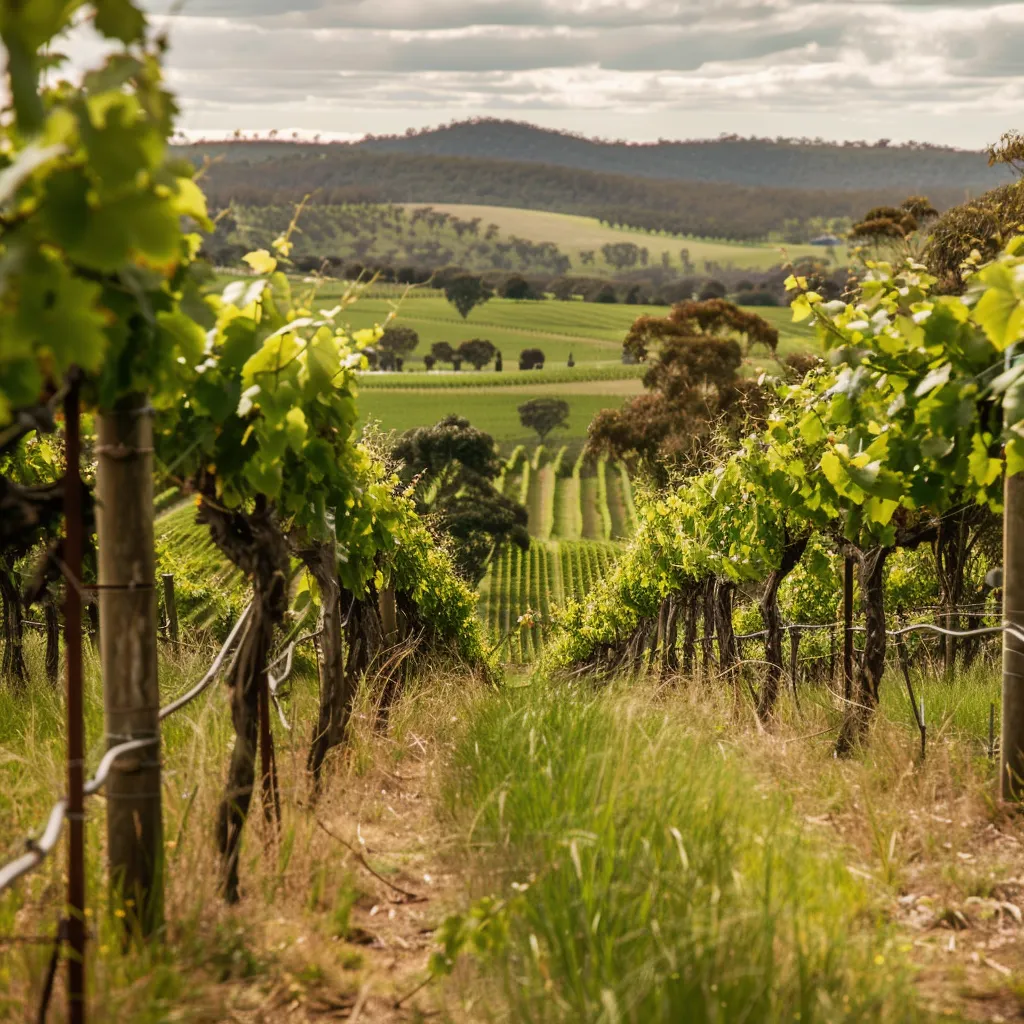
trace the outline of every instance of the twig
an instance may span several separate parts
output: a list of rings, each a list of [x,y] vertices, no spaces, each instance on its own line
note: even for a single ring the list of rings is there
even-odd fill
[[[374,877],[389,888],[405,897],[404,902],[426,902],[428,898],[406,890],[394,884],[385,878],[372,868],[362,853],[349,842],[329,829],[320,818],[314,815],[315,822],[328,836],[345,846],[356,858],[359,863]]]

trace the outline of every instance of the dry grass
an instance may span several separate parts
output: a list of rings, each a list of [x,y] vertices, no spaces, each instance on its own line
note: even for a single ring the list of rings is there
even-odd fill
[[[429,987],[396,1010],[393,1002],[422,982],[433,929],[462,895],[446,859],[447,843],[432,811],[437,733],[451,725],[439,709],[453,684],[437,676],[429,694],[414,689],[394,712],[387,735],[377,730],[369,697],[359,707],[350,751],[332,758],[326,788],[313,805],[304,759],[317,695],[308,667],[287,707],[295,730],[275,729],[284,818],[278,835],[255,806],[246,827],[241,866],[243,897],[238,907],[227,907],[218,896],[219,869],[212,831],[231,739],[226,692],[215,688],[164,731],[164,795],[167,928],[163,943],[121,954],[117,911],[107,900],[102,866],[105,842],[102,798],[91,799],[88,814],[89,990],[91,1020],[129,1022],[314,1021],[335,1019],[404,1020],[439,1007],[439,993]],[[8,731],[0,773],[17,772],[22,784],[0,804],[0,832],[14,839],[27,825],[41,822],[61,775],[60,703],[43,683],[22,697],[3,696],[5,716],[20,714],[26,729]],[[63,845],[43,869],[0,898],[0,937],[51,935],[62,899]],[[0,1020],[35,1019],[50,947],[17,943],[0,948]],[[200,671],[202,656],[164,657],[163,678],[167,692],[179,692]],[[99,741],[95,662],[90,660],[90,733]],[[64,1020],[63,978],[59,975],[49,1021]],[[15,750],[19,734],[29,746]]]
[[[1024,819],[997,802],[996,768],[988,761],[979,737],[956,727],[964,697],[951,702],[947,716],[932,723],[925,761],[920,760],[918,735],[904,719],[878,714],[867,745],[856,758],[834,759],[835,707],[825,687],[805,691],[800,715],[787,699],[776,727],[760,729],[745,698],[683,685],[658,688],[656,699],[688,717],[698,731],[713,730],[723,749],[750,767],[767,792],[783,792],[812,835],[843,851],[851,873],[865,881],[882,913],[900,931],[900,947],[917,969],[915,985],[924,1007],[942,1019],[999,1021],[1024,1018],[1024,946],[1021,917],[1024,906]],[[998,686],[994,668],[976,675],[977,701],[987,712],[989,695]],[[930,690],[957,693],[963,682],[932,679],[926,683]],[[886,679],[889,690],[902,686],[899,678]]]
[[[306,667],[287,706],[295,731],[276,730],[285,819],[278,839],[255,812],[248,825],[242,861],[243,902],[233,909],[219,901],[212,827],[230,739],[226,694],[217,687],[165,732],[165,814],[168,865],[167,930],[164,943],[123,956],[103,886],[103,800],[92,799],[89,814],[90,988],[92,1020],[128,1022],[313,1021],[328,1020],[507,1019],[507,1000],[487,965],[459,972],[456,984],[428,986],[397,1008],[394,1001],[424,981],[433,930],[448,913],[496,884],[485,852],[469,841],[458,816],[437,801],[452,777],[454,748],[496,699],[475,681],[439,672],[404,695],[385,734],[376,729],[369,695],[359,705],[351,748],[329,762],[329,782],[314,808],[303,763],[316,698],[314,678]],[[787,699],[776,727],[758,728],[746,697],[723,685],[678,681],[612,686],[604,699],[659,719],[715,748],[754,779],[752,798],[784,799],[814,848],[835,851],[868,894],[867,930],[881,918],[895,948],[913,964],[920,1003],[940,1019],[1011,1020],[1024,1016],[1024,955],[1019,908],[1024,907],[1024,827],[993,800],[995,774],[974,737],[936,720],[925,763],[918,763],[916,735],[905,722],[880,717],[861,756],[842,762],[830,756],[836,712],[825,690],[805,687],[800,715]],[[39,682],[24,698],[0,690],[0,829],[10,853],[25,829],[39,822],[61,780],[60,701]],[[62,898],[62,853],[0,902],[0,936],[51,933]],[[16,944],[0,948],[0,1020],[33,1019],[49,953],[46,947]],[[187,652],[163,659],[166,694],[180,692],[202,667],[203,654]],[[94,765],[101,734],[95,664],[90,660],[89,725]],[[58,984],[49,1020],[63,1021],[63,992]],[[411,903],[390,885],[428,898]]]

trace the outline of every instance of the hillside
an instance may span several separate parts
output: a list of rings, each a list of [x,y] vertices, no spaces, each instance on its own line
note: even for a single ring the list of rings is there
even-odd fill
[[[354,145],[358,149],[381,152],[535,162],[596,172],[695,182],[714,182],[759,187],[815,189],[902,189],[909,192],[951,188],[984,190],[1008,180],[1007,171],[988,168],[983,154],[949,148],[829,143],[731,138],[660,142],[643,144],[596,140],[507,120],[484,119],[457,123],[404,136],[368,139]]]
[[[917,183],[891,182],[883,187],[859,188],[756,187],[721,181],[685,181],[591,171],[534,162],[376,151],[338,144],[317,146],[291,143],[227,142],[178,147],[176,152],[200,166],[211,160],[203,185],[214,206],[240,205],[262,207],[294,203],[312,193],[314,203],[455,203],[535,209],[594,217],[627,226],[711,238],[761,240],[791,222],[806,222],[816,218],[859,217],[872,206],[901,201],[909,191],[921,191]],[[926,190],[933,203],[941,209],[962,201],[968,185],[956,178],[954,184]]]

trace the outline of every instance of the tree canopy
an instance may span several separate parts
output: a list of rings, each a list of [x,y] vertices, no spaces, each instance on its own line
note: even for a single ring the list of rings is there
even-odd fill
[[[524,507],[501,494],[493,483],[502,468],[494,438],[472,426],[468,420],[453,414],[433,425],[406,431],[391,453],[401,465],[400,476],[408,485],[418,513],[432,516],[438,529],[452,541],[452,557],[460,571],[475,585],[482,579],[494,554],[511,542],[524,550],[529,547],[528,516]]]
[[[564,429],[568,427],[569,405],[564,399],[550,398],[534,398],[518,406],[520,421],[524,427],[536,431],[542,443],[554,429]]]

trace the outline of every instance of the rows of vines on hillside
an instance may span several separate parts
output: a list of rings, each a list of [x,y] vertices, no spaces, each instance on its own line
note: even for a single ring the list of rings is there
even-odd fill
[[[636,665],[656,654],[673,667],[692,665],[701,617],[706,637],[716,637],[719,669],[727,674],[739,660],[732,615],[737,592],[754,586],[759,597],[768,666],[757,693],[759,713],[766,719],[773,715],[784,671],[779,588],[810,556],[835,595],[834,575],[821,567],[837,554],[855,559],[865,628],[853,692],[847,704],[837,749],[846,751],[862,737],[878,699],[886,652],[888,564],[899,552],[925,549],[934,553],[939,601],[951,622],[967,594],[973,555],[997,526],[1004,472],[1013,474],[1024,468],[1024,366],[1005,357],[1024,332],[1023,239],[1017,239],[996,260],[971,274],[966,296],[934,295],[935,279],[921,266],[869,262],[855,300],[826,302],[801,279],[793,278],[795,320],[812,318],[829,361],[814,366],[801,381],[778,384],[776,405],[765,413],[764,426],[697,475],[641,505],[637,537],[613,573],[589,599],[571,610],[551,664]]]

